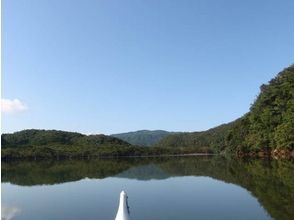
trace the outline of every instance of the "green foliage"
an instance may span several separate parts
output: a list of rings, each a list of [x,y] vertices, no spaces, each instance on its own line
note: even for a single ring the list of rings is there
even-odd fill
[[[275,78],[270,81],[268,85],[262,85],[260,94],[250,109],[250,112],[242,118],[238,128],[234,127],[231,131],[233,135],[229,139],[228,147],[238,150],[238,146],[231,144],[234,142],[240,141],[241,147],[251,151],[279,149],[283,149],[294,150],[294,66],[291,66],[278,74]],[[241,136],[237,136],[240,132],[244,134]]]
[[[124,133],[110,135],[117,138],[118,138],[127,142],[134,145],[143,146],[150,146],[156,143],[165,137],[171,134],[176,133],[174,132],[169,132],[161,130],[156,130],[152,131],[148,130],[141,130],[139,131]]]
[[[78,133],[53,130],[45,130],[30,129],[21,131],[11,134],[2,134],[1,136],[2,148],[15,147],[37,146],[52,145],[52,144],[67,145],[73,144],[74,141],[84,136],[84,135]]]
[[[228,124],[224,124],[214,128],[208,130],[204,132],[183,133],[170,135],[160,141],[154,146],[159,147],[176,147],[193,148],[198,150],[196,151],[198,151],[219,152],[223,150],[225,146],[225,138],[229,132],[229,128],[233,125],[230,123]]]
[[[216,152],[224,151],[227,152],[236,152],[241,151],[245,152],[256,151],[269,151],[275,149],[281,149],[294,150],[294,64],[280,73],[266,85],[262,85],[260,89],[261,91],[255,102],[251,107],[249,112],[234,122],[214,128],[204,132],[185,133],[168,136],[160,141],[156,146],[183,147],[189,146],[195,148],[208,147]]]
[[[228,135],[226,136],[225,145],[225,151],[231,153],[238,151],[248,152],[249,150],[249,148],[244,141],[244,136],[245,138],[248,134],[249,127],[250,123],[248,116],[248,114],[247,114],[233,122],[231,127],[229,129]]]
[[[2,143],[1,156],[4,159],[14,159],[29,158],[33,159],[46,158],[60,158],[83,157],[96,157],[112,155],[126,155],[128,151],[136,152],[133,147],[129,144],[119,139],[113,137],[102,135],[91,135],[87,136],[82,134],[70,132],[51,130],[37,130],[33,129],[12,133],[14,134],[3,134],[1,138]]]
[[[275,143],[278,148],[282,148],[289,149],[289,150],[294,149],[294,113],[292,113],[288,115],[287,118],[284,123],[281,124],[277,126],[276,130],[275,128],[274,139]]]
[[[1,158],[5,160],[18,159],[49,159],[56,158],[54,159],[77,158],[96,158],[115,157],[138,156],[146,156],[178,154],[195,153],[195,149],[185,148],[186,149],[179,148],[175,149],[171,148],[164,148],[160,147],[156,148],[144,148],[130,145],[129,143],[114,137],[103,135],[90,135],[88,136],[77,133],[51,130],[26,130],[10,134],[3,134],[1,137],[2,143]],[[200,149],[199,152],[208,152],[207,149]]]

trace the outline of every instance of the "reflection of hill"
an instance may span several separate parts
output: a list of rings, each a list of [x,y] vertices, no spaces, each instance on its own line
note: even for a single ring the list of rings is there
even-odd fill
[[[29,186],[33,185],[50,184],[55,184],[67,182],[72,181],[76,181],[87,177],[90,178],[98,178],[96,179],[104,178],[115,175],[125,170],[130,168],[133,164],[126,161],[121,162],[114,160],[93,160],[89,161],[85,160],[66,160],[62,161],[53,161],[31,162],[30,161],[14,162],[6,163],[8,162],[2,162],[2,182],[8,182],[19,185],[24,185]]]
[[[154,164],[149,164],[147,165],[140,166],[136,167],[133,167],[117,175],[117,177],[127,178],[132,179],[142,180],[161,179],[165,179],[169,177],[170,177],[167,173],[163,171],[160,167]]]
[[[275,219],[294,219],[294,163],[289,161],[272,161],[254,160],[246,161],[226,160],[222,158],[212,160],[206,159],[199,161],[191,159],[181,159],[160,164],[160,167],[169,174],[174,176],[183,175],[206,176],[212,177],[212,178],[235,184],[247,189],[249,191],[257,198],[260,203],[271,215]]]
[[[124,160],[103,160],[81,161],[28,162],[20,162],[8,163],[2,162],[2,181],[20,185],[52,184],[79,180],[86,177],[93,178],[103,178],[111,176],[115,176],[123,178],[132,178],[141,180],[162,179],[174,176],[207,176],[230,183],[239,185],[252,193],[274,219],[294,219],[294,172],[294,163],[290,161],[279,161],[257,160],[244,161],[240,160],[231,160],[222,158],[198,157],[181,157],[179,158],[138,159]]]

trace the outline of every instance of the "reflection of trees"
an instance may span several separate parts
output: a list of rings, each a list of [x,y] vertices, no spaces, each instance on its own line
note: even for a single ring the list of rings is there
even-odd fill
[[[79,180],[86,177],[91,178],[104,178],[110,176],[115,176],[125,178],[134,178],[143,180],[168,178],[174,176],[207,176],[230,183],[237,184],[251,192],[259,201],[274,219],[294,219],[294,172],[294,163],[290,161],[250,160],[235,160],[222,158],[218,157],[214,158],[208,157],[180,157],[168,159],[169,158],[145,159],[141,158],[135,159],[114,160],[66,161],[38,162],[20,162],[6,163],[2,162],[2,181],[22,185],[52,184]]]
[[[160,167],[172,176],[184,175],[205,176],[213,177],[212,178],[235,184],[247,189],[249,191],[257,198],[260,203],[274,219],[294,219],[294,163],[289,161],[279,161],[257,160],[244,161],[238,160],[226,160],[221,158],[210,160],[200,160],[202,161],[191,159],[179,159],[179,160],[161,164]]]
[[[173,176],[207,176],[230,183],[236,184],[246,189],[251,192],[274,219],[294,219],[294,163],[290,161],[280,160],[281,161],[265,160],[236,160],[221,158],[204,158],[206,157],[196,158],[191,157],[189,158],[180,158],[163,161],[157,164],[157,170],[166,175],[160,177]],[[146,179],[146,176],[142,176],[142,167],[136,167],[123,173],[125,177],[141,179]],[[153,171],[148,171],[145,175],[149,176]],[[148,178],[159,178],[157,174]]]
[[[42,161],[30,162],[32,161],[12,162],[7,163],[2,161],[2,182],[10,182],[14,184],[21,185],[32,186],[30,185],[52,184],[65,183],[63,182],[76,181],[82,179],[86,177],[91,178],[104,178],[115,175],[131,167],[133,165],[127,161],[105,160],[64,160],[60,161]]]

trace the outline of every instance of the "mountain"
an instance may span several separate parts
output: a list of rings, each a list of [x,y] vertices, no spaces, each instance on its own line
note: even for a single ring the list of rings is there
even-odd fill
[[[1,134],[1,141],[2,144],[1,149],[1,158],[5,159],[30,158],[60,158],[83,157],[97,157],[111,155],[124,155],[128,152],[135,152],[134,147],[122,140],[112,137],[104,135],[84,135],[79,133],[53,130],[44,130],[31,129],[12,133],[14,134]]]
[[[34,129],[21,131],[11,134],[5,134],[1,135],[2,147],[1,151],[2,153],[1,157],[5,159],[14,158],[39,158],[79,157],[132,156],[146,156],[164,154],[173,154],[203,152],[223,152],[243,154],[260,153],[265,154],[284,155],[290,153],[294,156],[294,64],[281,72],[267,84],[260,86],[260,93],[251,107],[249,112],[242,117],[230,123],[221,125],[203,132],[181,133],[172,133],[164,131],[150,131],[146,130],[112,135],[113,136],[99,135],[85,135],[73,132],[68,132],[52,130],[38,130]],[[155,146],[155,148],[142,148],[130,145]]]
[[[281,72],[267,84],[263,84],[260,88],[260,93],[252,106],[251,106],[250,111],[234,123],[227,138],[227,147],[232,151],[241,151],[245,152],[252,151],[272,151],[276,150],[281,151],[294,151],[294,64]]]
[[[1,157],[3,160],[22,159],[44,159],[87,158],[102,158],[109,157],[113,158],[131,156],[144,156],[165,155],[189,153],[194,153],[194,150],[177,148],[159,148],[140,147],[132,145],[120,139],[114,137],[103,135],[84,135],[79,133],[53,130],[43,130],[31,129],[17,132],[10,134],[1,134],[1,140],[2,144],[1,151]],[[203,150],[202,154],[209,151]]]
[[[193,148],[197,148],[197,150],[199,150],[210,149],[214,151],[219,152],[225,148],[225,141],[226,137],[229,133],[229,131],[230,127],[231,129],[232,123],[227,123],[229,124],[224,124],[208,130],[207,131],[197,132],[188,132],[170,135],[164,138],[154,145],[156,147],[172,147]]]
[[[176,132],[171,132],[160,130],[139,130],[139,131],[124,133],[110,135],[113,137],[115,137],[125,141],[131,144],[141,146],[150,146],[156,143],[165,137],[171,134],[173,134]]]
[[[171,135],[164,138],[156,144],[156,146],[175,147],[193,147],[195,148],[208,147],[217,152],[222,151],[233,152],[255,152],[294,151],[294,64],[281,72],[267,84],[260,86],[260,93],[254,103],[251,107],[249,112],[242,117],[230,123],[213,128],[203,132],[184,133]]]
[[[37,147],[46,146],[52,146],[56,145],[61,146],[73,146],[77,145],[82,146],[89,145],[98,147],[101,146],[110,146],[114,145],[129,146],[129,144],[119,139],[112,137],[104,135],[86,135],[75,132],[71,132],[55,130],[49,130],[27,129],[29,130],[24,130],[10,134],[2,134],[1,136],[2,148],[28,147],[39,146]]]

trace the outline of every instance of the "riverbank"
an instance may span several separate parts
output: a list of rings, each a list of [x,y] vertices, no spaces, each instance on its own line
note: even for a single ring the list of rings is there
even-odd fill
[[[67,147],[61,146],[48,146],[44,147],[31,147],[11,148],[7,148],[1,149],[1,161],[16,160],[47,160],[78,159],[117,158],[144,157],[163,157],[180,156],[211,155],[215,155],[212,151],[208,149],[178,148],[151,147],[122,146],[106,146],[96,147],[88,146],[90,147],[68,146]]]
[[[268,158],[279,159],[283,159],[294,158],[294,150],[290,151],[290,150],[281,149],[275,148],[277,149],[269,150],[253,151],[247,152],[241,151],[237,152],[237,156],[241,158],[245,157],[260,158]]]

